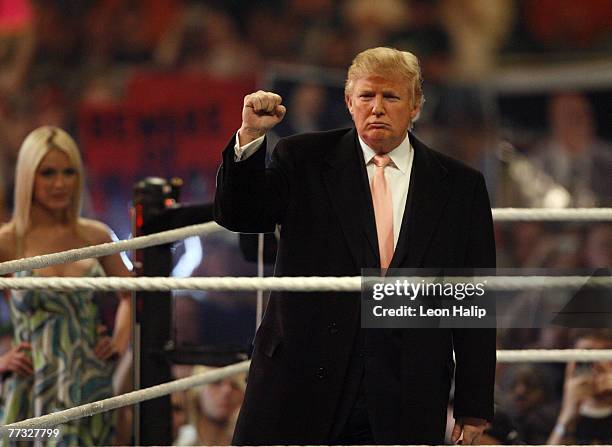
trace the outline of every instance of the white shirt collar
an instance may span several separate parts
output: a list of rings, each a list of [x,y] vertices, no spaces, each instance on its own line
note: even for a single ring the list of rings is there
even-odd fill
[[[405,139],[395,148],[386,154],[391,158],[393,165],[399,169],[403,174],[407,173],[409,168],[412,148],[409,139],[409,135],[407,132]],[[366,165],[370,163],[373,158],[376,154],[376,152],[364,142],[360,136],[358,136],[359,141],[363,152]]]

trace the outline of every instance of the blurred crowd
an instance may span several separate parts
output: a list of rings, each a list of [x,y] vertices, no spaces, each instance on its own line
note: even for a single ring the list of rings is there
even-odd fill
[[[228,0],[0,0],[0,222],[6,222],[10,214],[16,155],[26,134],[40,125],[57,125],[78,137],[79,111],[83,104],[109,104],[122,100],[128,80],[140,72],[205,74],[228,79],[257,79],[259,85],[272,88],[288,78],[288,113],[277,137],[349,123],[342,104],[342,74],[355,54],[365,48],[383,45],[409,49],[420,57],[424,72],[426,104],[415,131],[425,142],[484,171],[494,206],[539,207],[579,207],[612,206],[612,148],[598,96],[572,88],[548,92],[538,101],[542,116],[528,129],[504,128],[509,118],[479,88],[480,83],[522,56],[528,61],[580,60],[601,57],[612,50],[612,9],[608,0],[577,2],[570,0]],[[546,364],[500,365],[498,373],[498,415],[489,433],[493,441],[505,444],[532,443],[612,443],[612,374],[609,362],[580,365]],[[532,222],[496,225],[499,267],[555,269],[596,269],[612,267],[612,223],[580,224]],[[172,396],[177,409],[190,408],[188,419],[178,411],[175,435],[179,444],[227,444],[232,421],[242,399],[244,378]],[[602,330],[547,329],[508,329],[499,332],[499,349],[595,347],[612,348],[612,333]],[[295,67],[307,66],[326,71],[327,79],[319,74],[295,77]],[[218,417],[206,404],[216,399],[221,402]],[[529,101],[513,113],[528,114]],[[237,264],[224,255],[224,265]],[[215,265],[200,270],[215,271]],[[340,72],[340,80],[329,81]],[[274,76],[266,76],[274,66]]]
[[[547,1],[519,0],[380,0],[255,1],[137,0],[4,0],[0,9],[0,160],[4,204],[0,208],[5,217],[11,201],[12,174],[16,152],[26,132],[40,125],[55,125],[73,131],[78,128],[79,110],[83,104],[104,104],[122,99],[127,83],[138,71],[204,73],[224,78],[259,78],[274,64],[315,66],[327,70],[344,70],[358,51],[371,46],[384,45],[410,49],[422,59],[428,104],[422,116],[421,133],[437,147],[448,147],[445,140],[453,140],[453,154],[470,162],[486,164],[493,155],[493,110],[472,110],[475,100],[444,86],[476,85],[500,67],[513,64],[517,55],[546,55],[552,62],[557,58],[580,60],[589,54],[605,54],[611,46],[610,9],[606,0],[592,0],[578,6],[572,1],[554,2],[554,8],[546,8]],[[549,174],[540,183],[565,186],[578,197],[570,203],[597,205],[602,172],[610,165],[609,146],[589,141],[594,135],[592,110],[575,97],[572,110],[565,106],[570,99],[565,97],[550,106],[551,141],[543,144],[533,162]],[[320,113],[321,92],[305,81],[307,88],[299,91],[293,116],[290,108],[288,132],[322,127],[313,114]],[[581,114],[585,122],[583,135],[562,135],[563,119],[577,125],[574,114]],[[515,188],[500,186],[497,197],[506,202],[517,201]],[[565,153],[561,160],[551,160],[550,151]],[[348,119],[344,116],[330,120],[333,125]],[[594,162],[569,163],[587,157]],[[556,196],[552,204],[569,202]],[[542,194],[529,191],[525,193],[541,199]],[[538,200],[526,197],[527,205]],[[588,189],[593,178],[595,191]],[[610,200],[609,189],[602,193]]]

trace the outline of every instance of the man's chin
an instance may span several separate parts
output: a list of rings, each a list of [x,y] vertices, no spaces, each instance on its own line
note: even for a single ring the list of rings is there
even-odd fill
[[[388,139],[390,136],[390,132],[388,129],[384,128],[377,128],[375,129],[368,129],[365,134],[369,139],[376,140],[381,140]]]
[[[370,134],[362,138],[368,146],[378,153],[386,153],[394,149],[398,144],[394,145],[393,141],[389,137],[388,132],[383,135],[372,135]]]

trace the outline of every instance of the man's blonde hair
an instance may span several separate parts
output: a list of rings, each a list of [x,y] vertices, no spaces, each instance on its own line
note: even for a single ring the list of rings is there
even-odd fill
[[[409,52],[386,47],[377,47],[363,51],[356,56],[348,70],[347,79],[345,85],[345,95],[352,95],[353,85],[356,80],[362,77],[372,75],[378,75],[391,78],[398,77],[402,78],[408,85],[414,99],[414,105],[420,109],[424,101],[421,71],[418,59],[415,55]]]

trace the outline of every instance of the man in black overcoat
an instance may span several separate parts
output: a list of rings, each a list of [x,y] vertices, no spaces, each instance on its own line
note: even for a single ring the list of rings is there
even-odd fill
[[[364,268],[494,268],[495,250],[490,204],[482,174],[425,146],[409,131],[423,104],[422,84],[418,60],[412,53],[377,47],[358,54],[349,69],[345,91],[346,103],[355,127],[303,134],[279,140],[266,167],[265,133],[284,118],[286,110],[279,95],[261,91],[245,96],[241,127],[225,150],[217,181],[215,220],[226,228],[239,232],[270,232],[281,226],[275,276],[358,276]],[[322,444],[443,444],[447,404],[453,373],[455,378],[453,441],[475,444],[492,417],[495,361],[495,329],[365,329],[360,327],[360,294],[273,292],[256,337],[245,399],[234,435],[234,443],[243,445]]]

